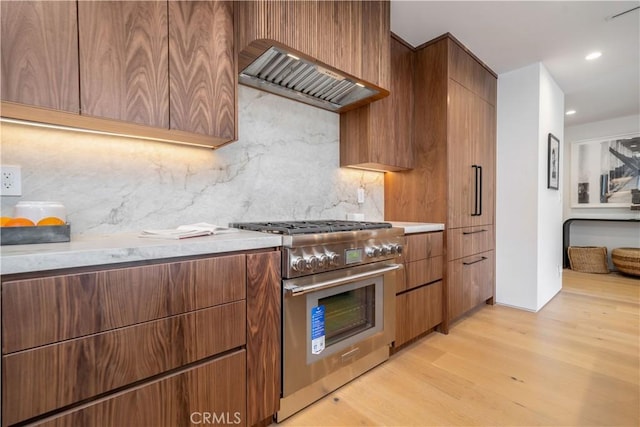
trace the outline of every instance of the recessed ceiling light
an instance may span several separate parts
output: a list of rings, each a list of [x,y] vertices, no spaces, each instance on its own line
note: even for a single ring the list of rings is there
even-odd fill
[[[593,60],[598,58],[603,54],[600,52],[593,52],[589,54],[584,58],[587,60]]]
[[[568,115],[572,115],[576,113],[576,110],[569,110],[564,114]]]

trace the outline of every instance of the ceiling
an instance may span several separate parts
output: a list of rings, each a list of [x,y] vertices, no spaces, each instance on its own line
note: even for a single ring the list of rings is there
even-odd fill
[[[565,94],[565,110],[576,109],[576,114],[565,117],[565,126],[569,126],[631,115],[640,115],[640,10],[635,10],[615,18],[610,17],[640,5],[640,1],[409,1],[391,0],[391,30],[414,47],[443,34],[449,32],[499,75],[541,61]],[[584,56],[594,51],[601,51],[603,56],[593,61],[586,61]]]

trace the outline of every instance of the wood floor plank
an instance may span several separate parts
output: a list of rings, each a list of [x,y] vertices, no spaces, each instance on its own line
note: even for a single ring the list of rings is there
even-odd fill
[[[339,389],[280,424],[284,426],[350,426],[354,425],[381,426],[456,426],[486,425],[507,426],[559,425],[640,426],[640,280],[616,274],[598,275],[564,270],[562,291],[539,312],[535,313],[498,305],[483,307],[452,325],[449,335],[431,334],[396,354],[387,362]]]

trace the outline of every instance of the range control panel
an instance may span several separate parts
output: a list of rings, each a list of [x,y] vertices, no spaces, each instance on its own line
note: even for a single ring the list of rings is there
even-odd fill
[[[289,248],[285,248],[282,273],[284,278],[290,278],[340,269],[346,267],[393,259],[402,255],[404,248],[404,237],[391,237],[389,238],[361,241]]]

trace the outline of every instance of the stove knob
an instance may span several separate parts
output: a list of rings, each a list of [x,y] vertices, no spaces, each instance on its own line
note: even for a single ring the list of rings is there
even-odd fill
[[[318,264],[319,268],[325,268],[329,267],[330,263],[330,259],[328,255],[327,254],[323,254],[319,256],[319,260]]]
[[[395,244],[397,254],[402,254],[404,249],[403,246],[404,245],[398,244],[396,246]]]
[[[314,270],[318,268],[319,259],[315,256],[310,256],[310,257],[306,259],[306,266],[307,270]]]
[[[338,266],[340,257],[337,253],[328,253],[327,255],[329,259],[329,265],[332,266]]]
[[[373,247],[367,247],[366,250],[366,255],[369,257],[376,257],[380,256],[381,252],[381,250],[380,248],[376,246],[371,246]]]
[[[388,245],[383,245],[381,251],[382,255],[388,255],[394,252],[392,246]]]
[[[296,257],[298,258],[293,259],[291,263],[291,266],[293,270],[297,272],[301,272],[304,271],[306,264],[305,260],[301,257]]]

